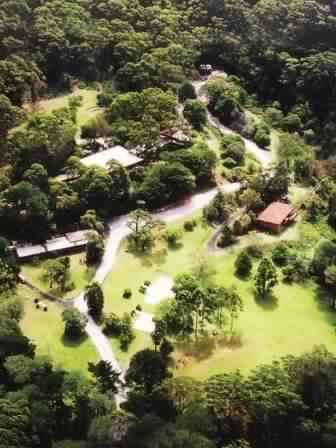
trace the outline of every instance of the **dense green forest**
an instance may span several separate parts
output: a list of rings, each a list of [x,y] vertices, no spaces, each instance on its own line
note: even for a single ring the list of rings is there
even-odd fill
[[[279,107],[286,114],[294,114],[300,119],[295,123],[301,132],[312,130],[318,142],[330,150],[335,136],[333,108],[335,100],[335,7],[331,1],[239,1],[196,0],[192,1],[134,1],[31,1],[4,2],[1,14],[0,79],[0,92],[8,97],[14,106],[20,106],[28,97],[34,101],[46,88],[57,85],[67,87],[77,78],[92,81],[105,81],[114,79],[119,89],[125,91],[138,91],[149,87],[172,88],[192,72],[196,63],[203,60],[224,67],[227,71],[240,76],[250,91],[256,94],[262,102]],[[6,135],[6,122],[0,134]]]
[[[225,88],[217,83],[209,87],[209,110],[221,117],[241,116],[244,104],[262,110],[267,123],[254,130],[255,139],[263,146],[269,146],[270,126],[282,130],[280,154],[294,164],[278,165],[275,170],[277,181],[255,174],[240,203],[254,213],[287,190],[289,171],[302,180],[312,182],[311,159],[325,159],[336,152],[336,5],[329,0],[2,0],[0,14],[0,231],[7,239],[41,241],[54,234],[84,226],[102,231],[104,220],[135,208],[138,201],[145,201],[150,209],[160,207],[212,184],[216,157],[211,149],[199,142],[189,150],[157,154],[152,147],[159,143],[160,131],[178,124],[177,97],[186,102],[184,113],[195,129],[200,131],[206,120],[206,111],[186,81],[199,77],[199,64],[209,64],[228,73],[231,95],[227,101]],[[7,240],[0,238],[0,448],[297,448],[332,448],[336,446],[336,357],[322,347],[299,357],[288,356],[270,365],[260,366],[246,376],[239,373],[217,375],[204,382],[172,375],[170,343],[159,334],[154,335],[155,350],[147,349],[133,355],[125,380],[104,361],[89,364],[87,377],[79,372],[66,372],[51,359],[37,356],[34,344],[23,334],[19,324],[23,314],[22,302],[16,297],[18,267],[7,251]],[[142,155],[149,165],[131,175],[116,163],[108,170],[98,167],[85,167],[80,163],[81,151],[77,144],[79,99],[70,99],[66,107],[47,113],[31,113],[39,100],[84,86],[98,91],[99,114],[82,128],[82,136],[112,137],[114,143],[130,147],[142,145]],[[306,209],[311,222],[315,224],[322,215],[335,228],[336,190],[334,179],[326,179],[316,187],[316,194]],[[329,264],[335,265],[335,242],[330,242],[321,247],[310,268],[321,282],[330,283],[335,292],[335,269],[326,280],[325,273]],[[244,146],[239,137],[234,142],[222,140],[227,166],[242,163]],[[129,389],[127,400],[118,408],[115,397],[124,380]],[[214,202],[205,212],[218,218],[220,211]],[[66,183],[57,176],[64,174],[75,179]],[[215,291],[209,287],[209,297]]]

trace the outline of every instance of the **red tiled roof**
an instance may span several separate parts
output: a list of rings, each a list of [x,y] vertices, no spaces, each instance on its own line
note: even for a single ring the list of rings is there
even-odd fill
[[[258,221],[260,221],[278,225],[284,222],[288,216],[292,214],[294,210],[292,206],[288,204],[280,202],[273,202],[262,212],[261,212],[257,218]]]

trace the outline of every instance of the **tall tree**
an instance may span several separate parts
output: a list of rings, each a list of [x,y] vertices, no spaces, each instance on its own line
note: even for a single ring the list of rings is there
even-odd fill
[[[120,373],[115,370],[109,362],[102,360],[97,363],[98,364],[89,363],[88,368],[89,372],[93,374],[97,382],[99,388],[102,393],[107,393],[105,392],[112,391],[113,393],[117,393],[121,382],[120,377]]]
[[[265,298],[270,295],[273,289],[278,282],[277,274],[276,269],[271,261],[267,258],[263,258],[260,263],[258,267],[255,280],[255,284],[256,292],[257,296],[261,298]]]
[[[146,393],[149,394],[152,392],[154,387],[162,383],[162,381],[169,377],[170,375],[167,364],[163,359],[160,353],[154,351],[149,349],[145,349],[136,353],[131,359],[129,367],[126,376],[126,381],[131,385],[137,385],[143,387]]]
[[[131,231],[129,238],[130,242],[134,244],[136,250],[143,252],[147,249],[151,247],[154,242],[157,231],[162,228],[163,224],[158,220],[153,217],[149,212],[143,209],[137,209],[129,214],[128,221],[128,227]]]
[[[99,320],[102,316],[104,305],[104,297],[103,292],[100,285],[96,281],[87,286],[85,290],[84,296],[84,300],[86,301],[88,308],[89,313],[94,319]]]
[[[63,257],[57,260],[49,260],[46,265],[44,274],[49,282],[49,288],[53,288],[55,284],[59,289],[60,287],[61,292],[65,292],[67,283],[69,282],[70,276],[70,257]]]

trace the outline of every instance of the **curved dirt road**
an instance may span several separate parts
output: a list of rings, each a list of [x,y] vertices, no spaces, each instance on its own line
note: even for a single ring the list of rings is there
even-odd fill
[[[268,168],[272,164],[273,160],[272,152],[261,148],[254,142],[241,136],[245,144],[246,150],[254,154],[257,160],[260,162],[264,169]],[[228,76],[225,72],[216,70],[206,80],[196,81],[192,83],[195,89],[196,93],[198,97],[203,103],[207,103],[208,99],[204,88],[209,80],[222,77],[222,78],[226,78]],[[215,117],[207,110],[208,122],[214,127],[218,129],[222,134],[239,134],[232,130],[221,123],[219,119]]]

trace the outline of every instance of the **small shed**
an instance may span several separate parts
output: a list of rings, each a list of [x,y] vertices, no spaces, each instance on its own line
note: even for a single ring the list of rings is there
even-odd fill
[[[272,203],[262,212],[258,215],[257,220],[257,225],[262,228],[269,230],[274,233],[281,233],[285,226],[294,221],[296,217],[296,212],[294,208],[289,204],[282,202],[277,201]]]
[[[213,69],[213,68],[211,64],[201,64],[199,68],[199,70],[202,76],[206,76],[210,75]]]

